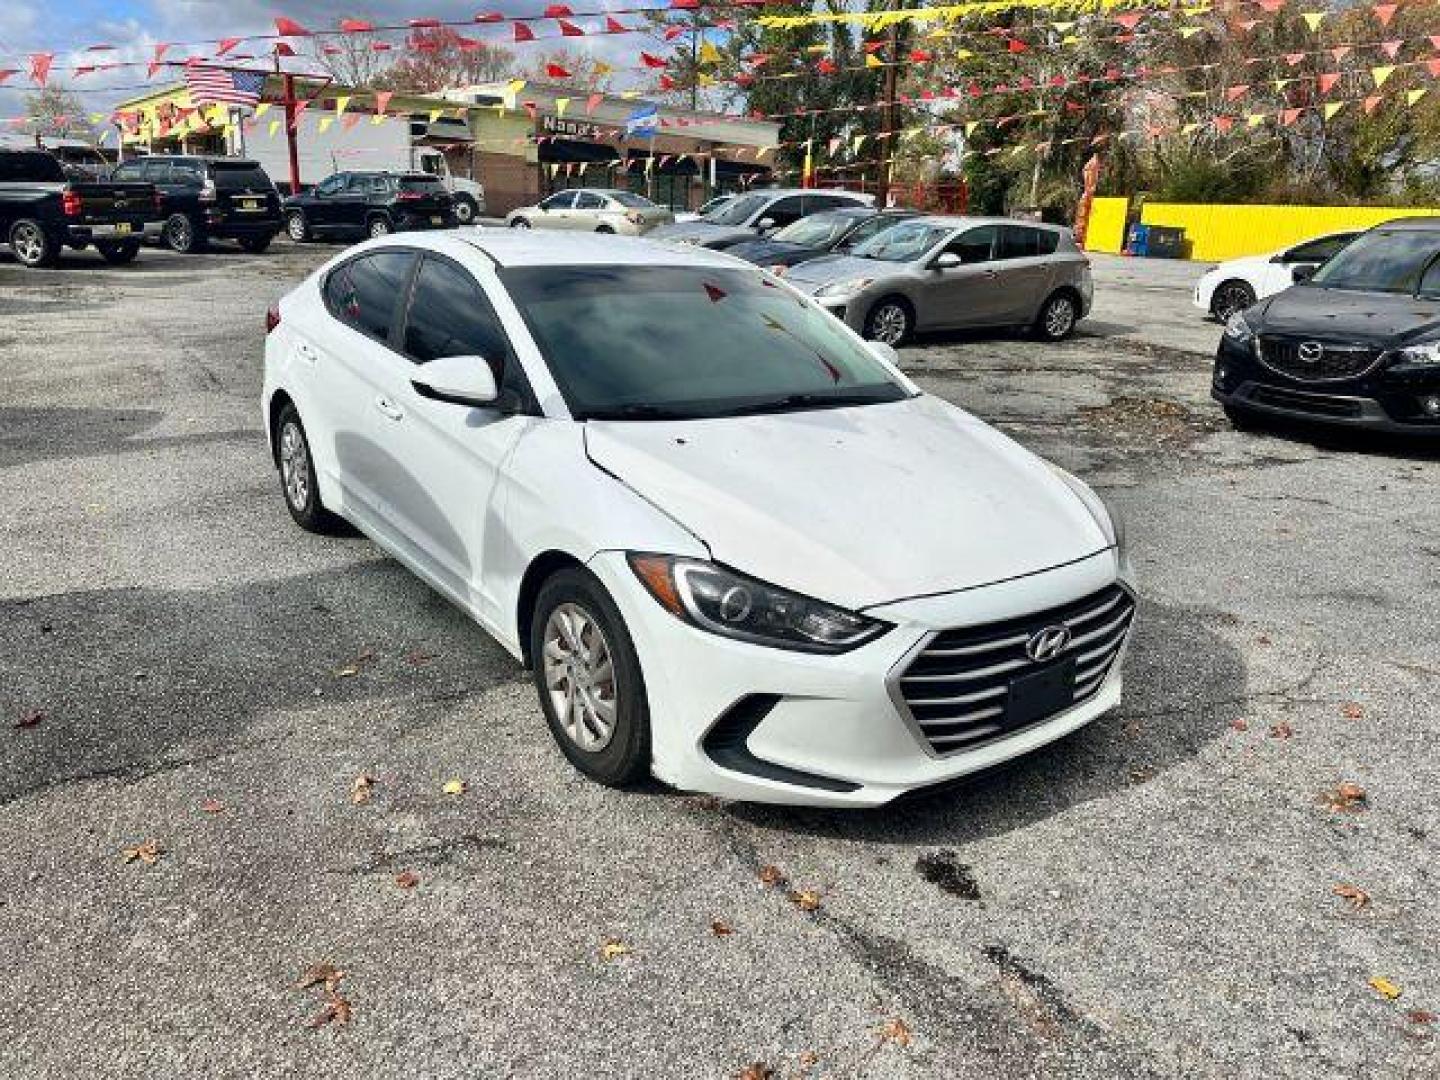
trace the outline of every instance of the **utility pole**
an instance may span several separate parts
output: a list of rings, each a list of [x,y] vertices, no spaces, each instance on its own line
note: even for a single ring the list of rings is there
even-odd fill
[[[888,201],[892,166],[889,162],[894,156],[896,115],[897,75],[899,43],[899,22],[892,22],[888,35],[888,58],[884,74],[882,121],[884,128],[879,144],[883,149],[883,156],[879,164],[876,201],[877,207],[884,208]]]
[[[283,103],[285,119],[285,131],[288,155],[290,194],[297,196],[300,192],[300,176],[296,132],[296,104],[294,76],[288,72],[283,72]],[[277,74],[281,74],[280,57],[278,51],[274,56],[274,69]]]

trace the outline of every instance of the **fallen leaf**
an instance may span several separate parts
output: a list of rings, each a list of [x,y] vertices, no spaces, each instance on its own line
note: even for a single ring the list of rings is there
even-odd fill
[[[1363,889],[1354,885],[1341,883],[1334,886],[1332,890],[1333,894],[1348,901],[1353,911],[1358,911],[1366,907],[1370,902],[1370,895]]]
[[[219,801],[213,798],[208,798],[202,802],[200,807],[201,811],[208,814],[219,814],[225,810],[225,806]]]
[[[1243,732],[1248,730],[1248,724],[1246,720],[1242,718],[1237,718],[1230,721],[1229,725],[1232,729],[1239,732]]]
[[[1345,812],[1358,812],[1364,809],[1367,802],[1366,790],[1357,783],[1346,781],[1321,796],[1321,801],[1334,810]]]
[[[893,1042],[902,1047],[908,1047],[912,1039],[912,1031],[903,1019],[896,1017],[888,1020],[882,1026],[879,1033],[879,1038],[883,1041]]]
[[[23,714],[16,719],[13,726],[18,729],[22,729],[34,727],[40,724],[45,718],[46,714],[40,710],[33,710]]]
[[[600,950],[601,960],[610,961],[631,953],[631,948],[618,938],[612,938],[605,941]]]
[[[734,933],[733,927],[723,920],[716,919],[711,922],[710,927],[713,936],[718,937],[728,936]]]
[[[784,876],[778,867],[771,865],[767,865],[762,867],[758,873],[758,877],[761,883],[768,887],[772,887],[784,880]]]
[[[1290,739],[1294,734],[1294,730],[1292,726],[1284,721],[1271,726],[1269,733],[1270,737],[1277,739]]]
[[[1437,1014],[1431,1011],[1423,1009],[1413,1009],[1406,1012],[1405,1017],[1410,1022],[1419,1025],[1429,1025],[1434,1023],[1437,1019]]]
[[[821,899],[819,894],[812,890],[792,890],[788,895],[788,899],[803,911],[808,912],[813,912],[819,909],[821,905]]]
[[[333,990],[327,988],[325,1005],[319,1013],[309,1022],[308,1026],[313,1029],[319,1028],[333,1022],[338,1026],[348,1025],[352,1016],[352,1006],[348,1000]]]
[[[1384,976],[1375,976],[1367,980],[1367,985],[1388,1000],[1393,1000],[1401,996],[1402,991],[1399,986]]]
[[[370,800],[375,779],[365,774],[361,774],[352,782],[351,791],[351,802],[358,805],[366,803]]]
[[[333,991],[346,973],[330,962],[318,962],[310,965],[302,974],[294,989],[302,990],[322,984],[329,990]]]
[[[124,857],[126,864],[138,861],[148,866],[157,863],[163,851],[154,840],[148,840],[138,845],[124,849]]]
[[[442,792],[447,795],[457,796],[464,794],[468,789],[468,783],[462,779],[451,779],[442,786]]]
[[[1355,720],[1363,718],[1364,714],[1363,706],[1355,702],[1348,702],[1343,705],[1341,712],[1343,716],[1348,719]]]
[[[766,1063],[756,1062],[745,1067],[738,1075],[738,1080],[770,1080],[776,1075],[774,1069]]]
[[[1257,644],[1266,645],[1271,644],[1271,638],[1266,634],[1259,634],[1256,639]]]
[[[416,887],[420,882],[419,876],[412,871],[406,870],[396,875],[395,880],[395,884],[402,889],[411,889]]]
[[[348,678],[357,676],[360,672],[359,667],[351,665],[336,670],[336,677],[343,678]]]

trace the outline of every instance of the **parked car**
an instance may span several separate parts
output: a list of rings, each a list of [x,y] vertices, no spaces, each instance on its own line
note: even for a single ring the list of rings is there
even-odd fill
[[[505,219],[507,226],[518,229],[553,229],[629,235],[641,235],[673,221],[673,214],[642,196],[627,191],[607,189],[568,189],[553,194],[535,205],[519,208],[510,212]]]
[[[437,177],[425,173],[351,172],[334,173],[309,191],[286,198],[281,206],[287,235],[298,244],[319,236],[347,235],[376,237],[399,231],[454,227],[459,224],[453,198]]]
[[[60,161],[48,152],[37,150],[0,150],[0,239],[8,244],[17,261],[30,268],[55,265],[64,247],[80,250],[92,244],[107,263],[125,264],[136,258],[144,232],[158,233],[160,212],[155,187],[145,183],[69,180]]]
[[[1366,232],[1338,251],[1309,278],[1229,319],[1218,347],[1211,392],[1237,427],[1249,427],[1266,417],[1284,417],[1413,434],[1440,435],[1440,219],[1395,220]]]
[[[695,211],[685,211],[677,212],[674,216],[677,223],[693,221],[706,216],[732,201],[736,196],[732,194],[723,194],[715,197],[705,202]]]
[[[1313,272],[1359,234],[1358,230],[1327,234],[1273,253],[1237,258],[1224,262],[1206,272],[1196,284],[1193,295],[1193,304],[1224,323],[1235,312],[1245,310],[1257,301],[1288,288],[1295,283],[1297,273],[1303,276]]]
[[[873,205],[874,196],[841,191],[822,191],[807,189],[767,189],[740,195],[717,210],[691,222],[667,226],[655,232],[653,238],[680,242],[719,250],[766,235],[816,213],[850,207],[864,207]]]
[[[875,210],[867,206],[818,213],[801,219],[770,235],[740,242],[725,249],[728,254],[765,267],[781,277],[793,266],[828,253],[847,253],[897,222],[919,216],[918,212],[909,210]]]
[[[235,240],[246,252],[262,253],[281,230],[280,198],[271,179],[257,162],[243,159],[200,156],[163,155],[134,159],[115,167],[113,178],[151,183],[160,191],[165,218],[159,239],[171,250],[185,254],[203,251],[211,240]]]
[[[1094,297],[1090,265],[1066,228],[1004,219],[928,216],[897,223],[845,254],[824,256],[804,263],[790,271],[786,280],[810,295],[858,333],[896,347],[917,331],[981,327],[1024,326],[1044,340],[1061,341],[1089,311]]]
[[[893,350],[867,344],[809,300],[758,269],[714,253],[635,239],[468,230],[390,237],[356,246],[316,271],[268,312],[262,411],[284,499],[295,522],[314,531],[346,518],[481,624],[532,671],[542,711],[564,755],[588,777],[619,786],[652,774],[677,787],[755,801],[866,807],[988,767],[1065,736],[1119,703],[1122,658],[1134,609],[1122,532],[1093,491],[965,412],[916,388],[893,364]]]

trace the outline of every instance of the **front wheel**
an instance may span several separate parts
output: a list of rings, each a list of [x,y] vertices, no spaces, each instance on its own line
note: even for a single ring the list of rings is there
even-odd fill
[[[1042,308],[1033,328],[1036,336],[1045,341],[1058,342],[1068,337],[1073,331],[1078,320],[1078,310],[1075,298],[1068,293],[1060,292],[1051,296]]]
[[[18,261],[28,268],[53,267],[59,259],[61,245],[39,222],[32,219],[19,219],[11,228],[8,239],[11,248]]]
[[[472,224],[478,216],[478,207],[474,200],[468,196],[457,196],[453,204],[453,211],[458,224],[464,226]]]
[[[367,230],[369,238],[381,238],[389,235],[394,231],[391,222],[387,217],[377,216],[370,220]]]
[[[509,224],[511,228],[518,229],[529,229],[532,227],[530,222],[522,217],[513,219]]]
[[[887,298],[876,304],[867,315],[864,337],[897,348],[909,339],[913,329],[913,317],[909,305],[898,298]]]
[[[561,570],[546,581],[539,592],[532,621],[530,646],[534,679],[548,725],[566,758],[581,772],[604,785],[620,787],[642,780],[650,770],[650,741],[648,702],[638,658],[620,612],[600,581],[583,568]]]
[[[97,251],[107,264],[120,265],[131,263],[137,256],[140,249],[140,243],[137,239],[118,242],[97,241],[96,245]]]
[[[286,405],[281,412],[275,431],[275,454],[284,498],[292,519],[304,530],[319,534],[332,534],[342,530],[342,520],[323,506],[320,497],[315,467],[304,428],[293,405]]]
[[[186,214],[176,213],[166,220],[162,235],[165,245],[177,253],[186,254],[196,253],[204,248],[203,237],[193,220]]]
[[[1252,306],[1257,299],[1254,289],[1247,282],[1232,280],[1223,283],[1215,289],[1211,304],[1212,313],[1222,323],[1228,322],[1231,316]]]

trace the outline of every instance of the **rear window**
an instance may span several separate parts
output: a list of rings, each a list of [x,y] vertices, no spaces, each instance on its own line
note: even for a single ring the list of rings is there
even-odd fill
[[[325,285],[326,306],[337,318],[365,334],[382,342],[388,341],[396,313],[397,303],[412,267],[413,256],[407,252],[387,252],[354,258],[332,271]]]
[[[638,209],[653,208],[657,206],[651,200],[629,192],[621,191],[612,191],[607,193],[610,198],[624,207]]]
[[[273,186],[269,177],[257,163],[223,163],[217,162],[212,164],[212,172],[216,187],[221,190],[258,189],[268,189]]]
[[[66,179],[64,170],[59,161],[49,153],[33,152],[0,152],[0,182],[62,182]]]
[[[999,257],[1003,259],[1031,257],[1053,254],[1058,246],[1058,234],[1052,231],[1019,226],[1005,225],[1002,231],[1002,245]]]

